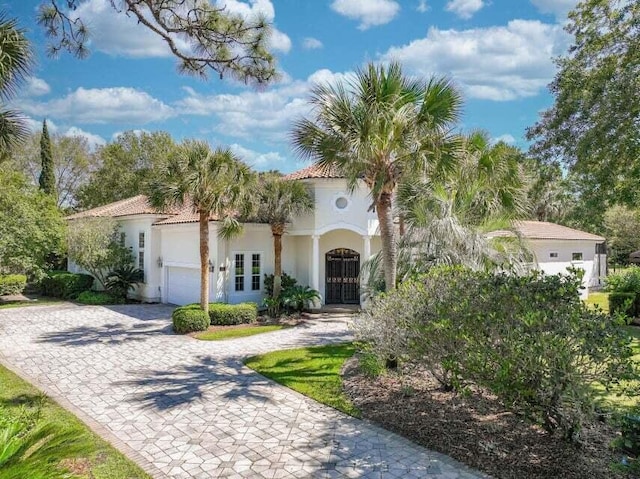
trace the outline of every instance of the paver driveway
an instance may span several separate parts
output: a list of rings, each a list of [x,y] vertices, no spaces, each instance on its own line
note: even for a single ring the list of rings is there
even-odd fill
[[[347,318],[323,319],[292,329],[224,342],[204,342],[171,333],[170,308],[163,306],[83,307],[66,304],[0,311],[0,359],[69,407],[155,477],[196,478],[223,477],[277,478],[294,477],[356,477],[468,479],[482,476],[444,456],[426,450],[398,436],[319,404],[258,375],[242,365],[242,357],[273,350],[348,340]]]

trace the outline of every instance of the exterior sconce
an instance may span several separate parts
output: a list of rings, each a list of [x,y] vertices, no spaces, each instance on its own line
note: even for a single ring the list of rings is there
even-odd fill
[[[157,264],[159,268],[162,268],[163,264],[163,260],[161,256],[159,256],[157,260]]]
[[[209,272],[213,273],[215,270],[215,266],[212,260],[210,258],[209,261]]]

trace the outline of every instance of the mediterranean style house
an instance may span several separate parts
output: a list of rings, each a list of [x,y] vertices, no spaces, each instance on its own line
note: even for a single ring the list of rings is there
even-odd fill
[[[346,180],[333,168],[313,165],[286,176],[288,180],[306,182],[315,197],[315,211],[308,215],[294,218],[283,240],[282,271],[297,279],[300,285],[308,285],[320,292],[323,304],[361,304],[361,288],[360,265],[381,249],[377,216],[370,208],[370,198],[364,185],[349,193]],[[143,302],[160,302],[181,305],[199,301],[200,273],[198,216],[189,207],[161,213],[151,207],[146,197],[141,195],[68,216],[69,220],[91,217],[115,217],[121,225],[121,241],[133,251],[137,267],[144,271],[144,282],[137,287],[134,296]],[[216,222],[213,218],[210,222],[210,296],[212,301],[235,303],[250,301],[261,303],[264,293],[264,275],[273,273],[274,265],[273,241],[269,225],[246,223],[242,236],[229,240],[218,239]],[[604,238],[550,223],[524,221],[517,226],[536,258],[538,267],[547,273],[565,272],[568,265],[585,269],[585,286],[596,285],[606,269],[606,259],[596,255],[596,245],[604,242]],[[69,270],[76,272],[80,270],[70,257]]]

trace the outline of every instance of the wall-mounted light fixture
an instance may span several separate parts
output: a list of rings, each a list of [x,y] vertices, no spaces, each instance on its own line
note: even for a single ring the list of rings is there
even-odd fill
[[[163,264],[163,260],[161,256],[159,256],[157,260],[157,264],[159,268],[162,268]]]
[[[209,270],[212,274],[215,270],[215,266],[214,263],[210,258],[209,261]]]

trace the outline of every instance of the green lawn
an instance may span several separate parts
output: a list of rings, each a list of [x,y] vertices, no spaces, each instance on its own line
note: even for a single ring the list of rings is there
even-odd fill
[[[609,308],[608,293],[604,292],[594,292],[589,294],[588,298],[585,301],[586,304],[592,307],[599,306],[605,313],[609,313]]]
[[[0,302],[0,309],[6,309],[22,307],[29,306],[40,306],[54,304],[62,302],[64,300],[53,298],[46,298],[38,298],[34,300],[24,301]]]
[[[633,397],[619,394],[620,389],[615,389],[611,391],[606,391],[603,387],[595,385],[595,388],[598,394],[597,395],[599,402],[605,406],[620,410],[628,409],[639,404],[639,398],[635,396]],[[640,368],[640,327],[636,326],[626,326],[633,339],[631,345],[634,354],[633,359],[638,367]],[[640,381],[634,381],[634,384],[623,384],[622,387],[629,386],[640,387]]]
[[[345,361],[354,354],[355,348],[351,343],[346,344],[304,348],[274,352],[249,358],[245,363],[248,367],[273,380],[305,395],[321,403],[326,404],[355,417],[359,417],[360,413],[343,392],[340,371]]]
[[[250,336],[258,334],[281,330],[287,326],[282,325],[265,325],[261,326],[253,326],[238,328],[221,329],[210,331],[205,331],[194,335],[194,337],[200,340],[212,341],[216,341]]]
[[[28,410],[34,410],[40,406],[40,419],[41,423],[49,422],[54,424],[56,431],[78,431],[79,436],[84,439],[81,453],[76,457],[74,471],[78,473],[74,478],[95,479],[150,479],[150,477],[136,465],[99,437],[90,431],[88,427],[72,414],[45,396],[38,390],[4,367],[0,365],[0,412],[5,420],[9,417],[16,417]]]

